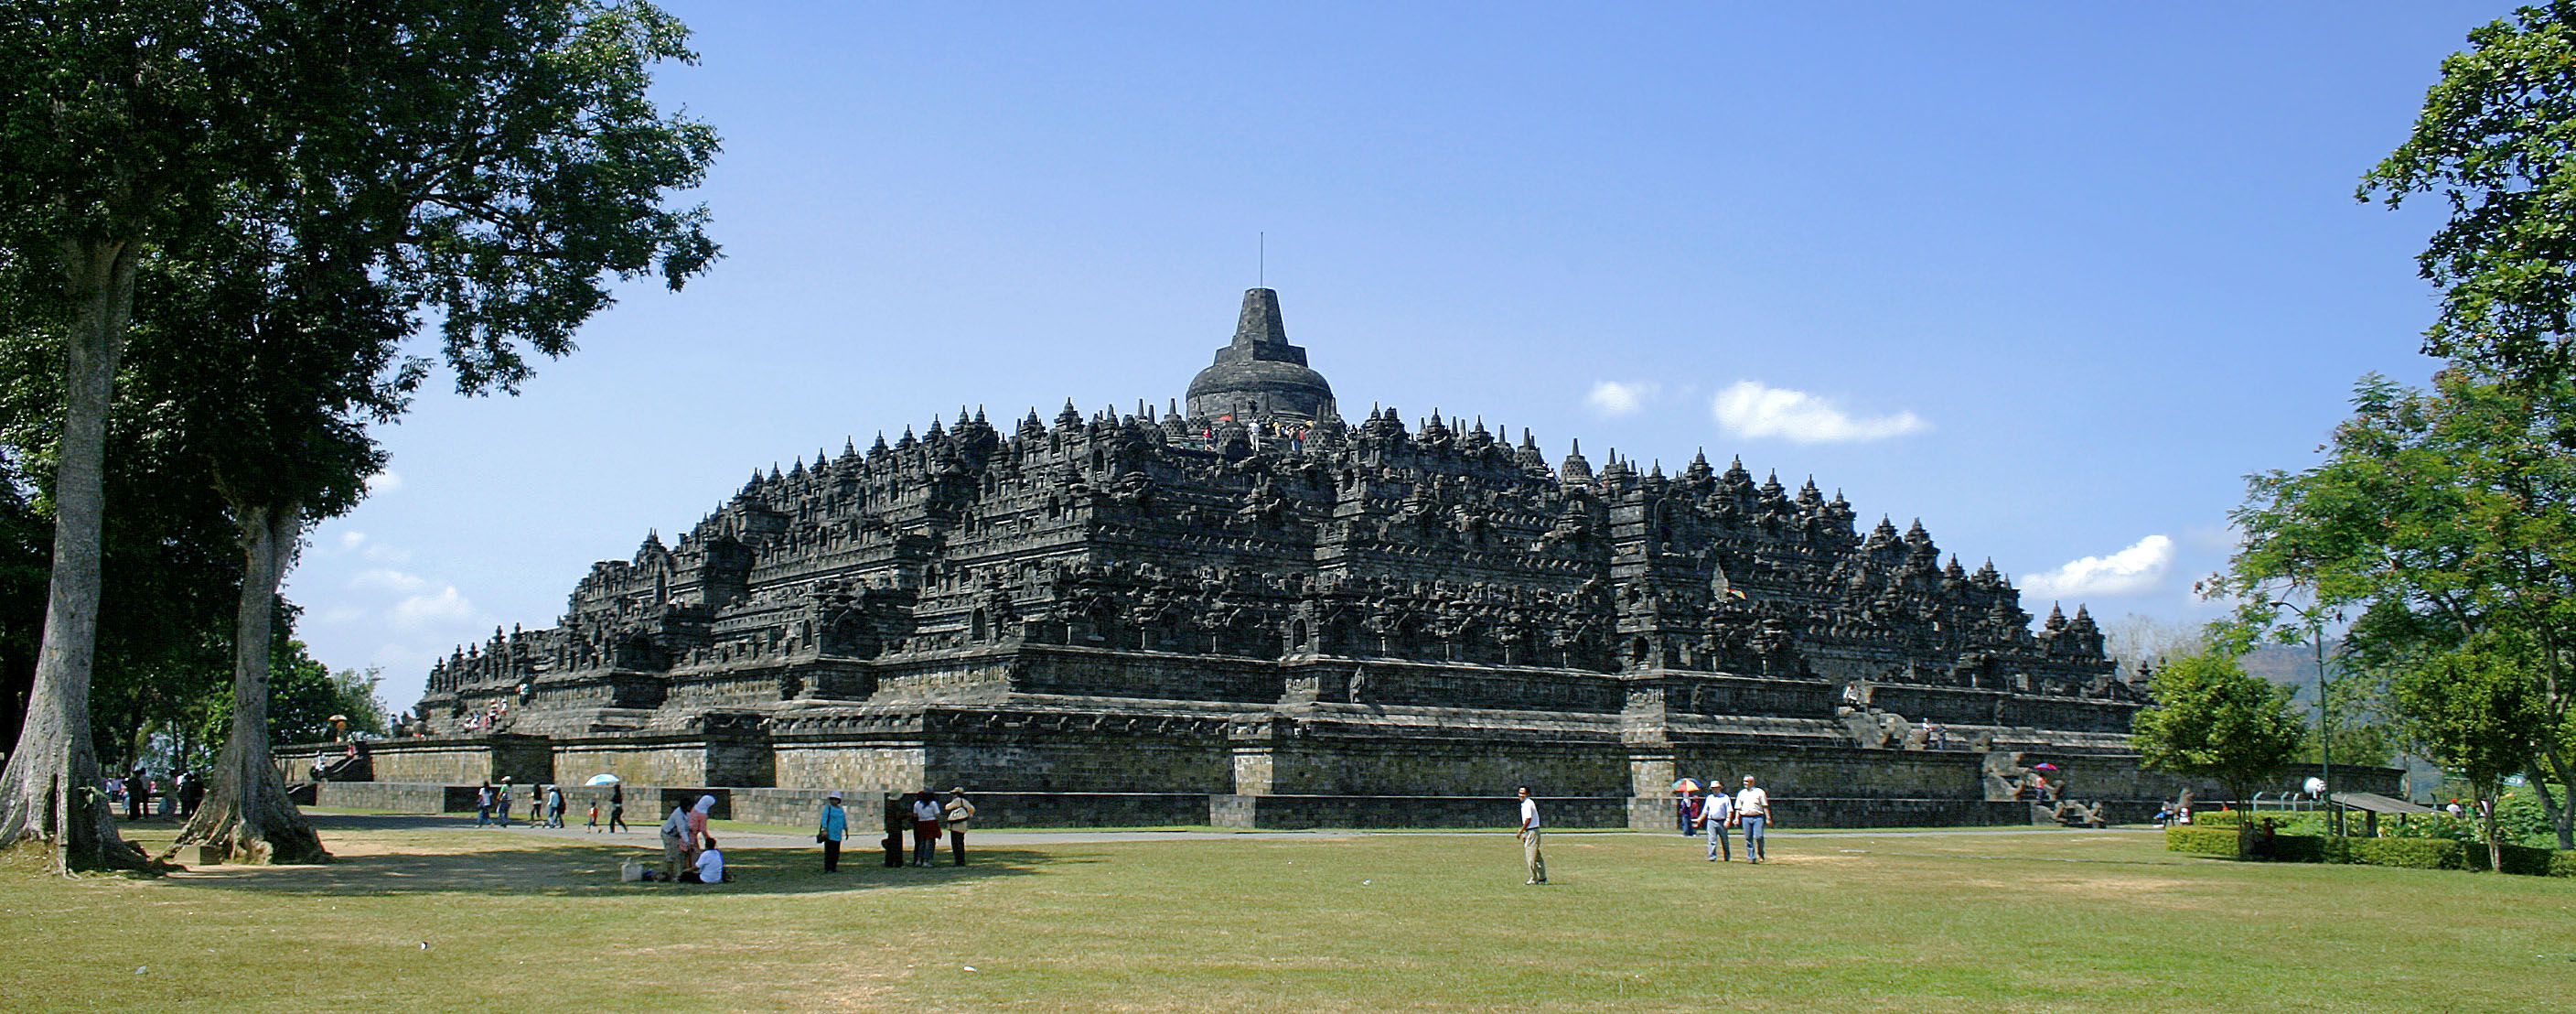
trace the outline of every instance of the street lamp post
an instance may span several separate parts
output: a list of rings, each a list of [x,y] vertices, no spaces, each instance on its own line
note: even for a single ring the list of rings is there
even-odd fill
[[[2341,808],[2335,804],[2331,762],[2330,691],[2330,678],[2325,665],[2322,637],[2322,611],[2303,608],[2285,601],[2273,601],[2270,606],[2289,609],[2308,621],[2319,680],[2319,719],[2321,762],[2320,778],[2324,786],[2324,800],[2333,810],[2332,823],[2334,836],[2342,836],[2344,832]]]

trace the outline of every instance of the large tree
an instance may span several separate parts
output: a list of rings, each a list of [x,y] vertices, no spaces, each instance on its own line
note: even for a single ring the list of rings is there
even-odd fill
[[[2427,655],[2406,666],[2393,681],[2392,692],[2416,743],[2433,759],[2468,783],[2477,796],[2492,869],[2502,872],[2502,859],[2495,812],[2505,778],[2526,768],[2548,726],[2539,694],[2529,678],[2531,644],[2524,637],[2488,634],[2460,647]]]
[[[2132,743],[2145,767],[2221,782],[2240,804],[2249,798],[2255,786],[2286,768],[2306,741],[2305,724],[2291,707],[2291,689],[2248,674],[2223,647],[2170,661],[2150,678],[2149,691],[2156,703],[2140,711],[2133,722]]]
[[[243,572],[235,637],[236,726],[193,835],[257,859],[283,840],[297,856],[316,854],[266,760],[264,714],[273,595],[305,524],[335,508],[376,451],[364,431],[419,373],[387,365],[394,337],[434,313],[460,391],[515,390],[535,355],[566,353],[577,325],[610,302],[605,280],[657,274],[675,285],[713,260],[702,208],[663,208],[664,193],[697,183],[716,146],[706,125],[660,111],[646,95],[654,62],[691,59],[683,26],[646,2],[520,0],[463,5],[427,0],[308,4],[42,0],[0,10],[0,83],[12,88],[0,136],[0,184],[37,205],[0,214],[11,256],[63,280],[42,296],[60,318],[67,393],[58,472],[51,600],[28,722],[0,788],[0,843],[37,835],[55,843],[64,867],[132,865],[142,858],[118,840],[103,801],[78,791],[97,782],[86,726],[98,588],[99,476],[115,365],[134,315],[137,268],[149,257],[185,265],[266,258],[265,270],[208,281],[207,304],[243,310],[217,332],[182,333],[182,319],[145,320],[180,346],[247,369],[229,392],[211,369],[188,377],[198,398],[247,397],[228,410],[250,430],[199,433],[240,532]],[[382,350],[331,363],[313,354],[317,345]]]
[[[526,0],[456,10],[442,1],[375,2],[313,27],[310,48],[336,56],[293,65],[270,86],[291,109],[274,179],[247,179],[225,195],[223,228],[172,255],[208,267],[198,301],[150,326],[173,340],[156,387],[191,409],[190,433],[239,525],[243,562],[231,731],[199,816],[179,840],[222,846],[235,861],[310,861],[327,855],[289,801],[269,757],[267,702],[274,595],[307,525],[349,509],[383,459],[368,428],[397,418],[429,366],[400,352],[428,310],[442,322],[444,357],[462,391],[512,390],[529,368],[523,349],[554,356],[570,350],[573,329],[610,302],[609,280],[657,275],[675,289],[712,261],[702,209],[665,209],[664,196],[700,180],[716,144],[707,126],[660,110],[647,95],[655,62],[693,59],[682,26],[648,5]]]
[[[98,621],[106,439],[113,380],[130,319],[138,262],[150,246],[255,148],[244,111],[256,103],[240,86],[259,59],[255,14],[243,3],[125,2],[121,0],[24,0],[0,7],[0,181],[10,200],[0,215],[0,248],[7,249],[6,277],[42,287],[10,302],[23,311],[43,313],[59,343],[65,407],[51,487],[54,535],[45,620],[24,724],[0,781],[0,846],[36,837],[50,844],[58,867],[137,867],[148,860],[119,837],[99,785],[90,727],[91,678]]]
[[[2558,379],[2569,373],[2571,322],[2576,322],[2576,231],[2567,227],[2576,217],[2576,0],[2550,0],[2473,30],[2469,48],[2445,59],[2408,138],[2364,178],[2358,196],[2397,206],[2418,194],[2439,194],[2451,215],[2418,259],[2422,276],[2444,288],[2439,319],[2426,333],[2425,352],[2485,368],[2512,382]]]
[[[2511,641],[2527,650],[2479,656],[2495,666],[2518,666],[2546,723],[2523,764],[2564,785],[2576,771],[2576,697],[2567,666],[2576,635],[2576,453],[2559,436],[2576,423],[2576,378],[2510,380],[2466,365],[2439,371],[2430,390],[2413,390],[2374,375],[2357,385],[2354,415],[2336,428],[2321,463],[2299,472],[2272,471],[2250,477],[2248,499],[2233,515],[2244,541],[2214,590],[2249,602],[2247,621],[2271,623],[2268,604],[2291,585],[2310,590],[2327,607],[2357,606],[2361,611],[2346,637],[2345,653],[2363,671],[2399,675],[2477,643]],[[2392,694],[2392,718],[2409,723],[2408,702],[2425,698]],[[2563,844],[2576,848],[2565,809],[2554,815]]]

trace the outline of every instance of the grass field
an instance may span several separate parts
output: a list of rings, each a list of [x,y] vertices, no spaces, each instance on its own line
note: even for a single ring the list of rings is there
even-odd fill
[[[2165,854],[2155,834],[1774,835],[1774,863],[1706,864],[1697,844],[1672,835],[1562,834],[1548,844],[1554,886],[1525,888],[1510,835],[1385,835],[1336,840],[1011,844],[1008,834],[984,834],[977,866],[886,870],[861,853],[828,878],[811,850],[730,850],[741,881],[716,887],[616,883],[614,863],[642,852],[570,839],[440,830],[384,831],[347,817],[325,839],[342,860],[320,868],[216,868],[160,879],[53,879],[22,869],[0,870],[0,974],[15,1010],[349,1010],[1278,1009],[1570,1007],[1820,1011],[2365,1010],[2547,1011],[2576,1009],[2576,882],[2347,866],[2242,864]]]

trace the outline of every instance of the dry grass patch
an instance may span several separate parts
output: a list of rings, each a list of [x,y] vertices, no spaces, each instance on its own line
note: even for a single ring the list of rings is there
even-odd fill
[[[828,878],[809,849],[729,849],[742,880],[718,887],[615,883],[614,863],[639,849],[576,839],[417,829],[327,832],[340,863],[304,868],[221,868],[154,880],[3,875],[0,972],[35,1009],[151,1009],[184,990],[197,1009],[426,1011],[565,1006],[666,1010],[950,1009],[981,1010],[1481,1009],[1604,1004],[1643,1010],[2150,1010],[2170,1007],[2173,987],[2223,967],[2269,985],[2243,1009],[2318,1012],[2371,1009],[2367,997],[2312,974],[2319,967],[2369,967],[2394,987],[2417,981],[2455,1010],[2527,1010],[2565,986],[2576,963],[2534,962],[2532,954],[2576,955],[2576,891],[2566,882],[2355,867],[2260,866],[2169,857],[2152,834],[1773,837],[1774,863],[1704,863],[1702,842],[1673,835],[1560,835],[1547,845],[1555,887],[1521,887],[1518,848],[1509,836],[1395,835],[1333,840],[1016,845],[996,834],[968,868],[886,869],[857,853]],[[1762,990],[1712,999],[1709,982],[1762,982]]]

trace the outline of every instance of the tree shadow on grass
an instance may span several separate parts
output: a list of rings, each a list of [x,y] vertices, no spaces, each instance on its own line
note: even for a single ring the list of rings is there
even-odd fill
[[[206,866],[171,875],[164,881],[172,886],[293,895],[345,896],[438,893],[537,896],[601,896],[682,892],[712,896],[817,894],[942,885],[990,878],[1034,875],[1047,866],[1093,862],[1097,859],[1018,850],[973,850],[969,866],[883,867],[880,852],[844,853],[838,873],[821,872],[819,849],[755,848],[725,850],[732,881],[718,885],[620,881],[620,865],[631,860],[659,869],[661,852],[617,845],[519,845],[457,853],[343,855],[321,866]]]

